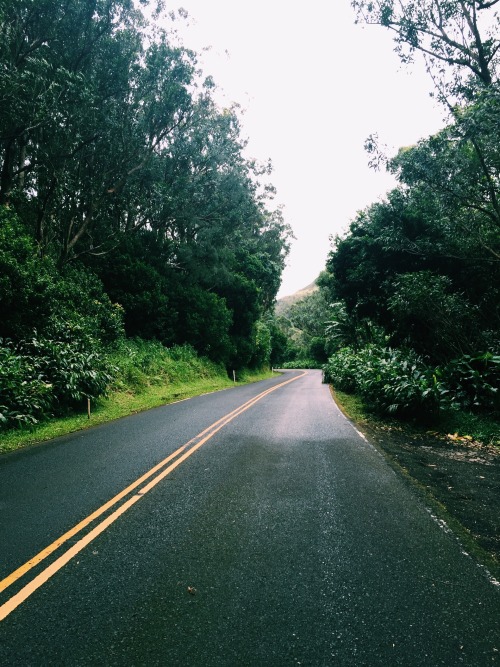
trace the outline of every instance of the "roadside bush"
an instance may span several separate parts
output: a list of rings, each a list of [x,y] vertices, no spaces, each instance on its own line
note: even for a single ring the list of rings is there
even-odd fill
[[[87,397],[95,399],[106,394],[114,370],[104,354],[97,352],[97,344],[77,327],[72,327],[65,332],[66,339],[49,338],[40,336],[35,332],[31,337],[15,343],[5,339],[0,342],[0,420],[5,429],[22,423],[31,424],[54,414],[61,414],[70,409],[82,404]]]
[[[413,350],[402,350],[369,346],[360,351],[358,358],[356,381],[357,391],[363,398],[367,406],[377,412],[400,415],[408,417],[438,414],[439,408],[444,407],[448,391],[437,379],[435,374]]]
[[[149,385],[165,383],[180,383],[193,381],[202,378],[218,377],[226,373],[222,366],[203,357],[199,357],[194,348],[189,345],[175,346],[167,348],[158,341],[145,341],[141,339],[129,339],[118,342],[110,358],[117,370],[114,385],[118,389],[128,388],[139,392]]]
[[[440,374],[444,383],[450,388],[451,406],[476,410],[500,410],[500,356],[489,352],[478,356],[465,355],[452,361],[444,367]]]
[[[43,338],[35,334],[32,338],[18,343],[17,350],[29,361],[37,376],[51,385],[52,389],[52,408],[55,413],[61,413],[67,408],[74,407],[88,397],[94,399],[106,394],[107,388],[112,378],[112,368],[104,355],[95,351],[85,338],[76,338],[72,341]]]
[[[448,363],[445,367],[431,368],[415,351],[368,346],[356,353],[350,348],[343,348],[330,358],[324,367],[325,379],[341,391],[359,394],[368,408],[380,413],[406,417],[435,415],[440,411],[450,409],[499,411],[500,356],[489,353],[476,356],[465,355]]]
[[[347,393],[355,393],[357,388],[356,380],[358,363],[358,356],[351,347],[344,347],[339,350],[329,359],[327,364],[323,366],[325,382],[333,384],[338,389]]]
[[[279,366],[280,368],[287,369],[319,369],[323,366],[315,359],[309,359],[299,358],[292,361],[285,362]]]
[[[10,340],[0,340],[0,430],[18,425],[31,425],[37,423],[50,408],[53,399],[52,386],[38,372],[34,360],[16,353]]]
[[[413,350],[400,350],[369,345],[356,353],[350,348],[344,348],[335,354],[324,367],[325,381],[330,382],[338,389],[347,393],[357,393],[362,397],[366,406],[376,412],[407,417],[411,416],[435,414],[447,404],[449,391],[433,371]]]
[[[112,369],[104,355],[98,353],[89,348],[82,339],[68,341],[44,338],[34,334],[31,338],[15,344],[7,339],[0,342],[0,420],[2,428],[9,428],[22,424],[36,424],[39,420],[54,414],[60,414],[82,403],[87,397],[95,399],[105,394],[112,377]]]

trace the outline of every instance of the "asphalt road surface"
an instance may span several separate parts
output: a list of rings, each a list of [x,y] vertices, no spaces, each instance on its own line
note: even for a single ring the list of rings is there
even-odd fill
[[[500,586],[465,552],[456,537],[426,507],[404,479],[397,476],[376,449],[363,439],[337,409],[318,371],[290,371],[282,377],[173,404],[0,458],[0,666],[96,665],[227,666],[445,666],[467,665],[480,667],[500,663]]]

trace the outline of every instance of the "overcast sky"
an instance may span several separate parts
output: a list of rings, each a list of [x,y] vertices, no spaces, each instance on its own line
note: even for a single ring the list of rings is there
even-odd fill
[[[180,0],[178,4],[188,11],[190,18],[186,25],[177,23],[184,45],[200,53],[208,46],[201,59],[204,72],[211,75],[223,92],[221,103],[237,102],[243,107],[243,135],[249,140],[248,155],[262,161],[271,158],[274,168],[271,180],[277,189],[277,201],[284,206],[285,221],[290,224],[296,236],[278,296],[290,294],[310,284],[324,267],[330,247],[328,236],[344,233],[358,210],[381,198],[394,184],[389,175],[371,170],[363,146],[368,134],[377,133],[392,155],[401,146],[410,145],[444,126],[443,112],[430,97],[431,84],[421,64],[406,68],[399,64],[390,35],[383,28],[356,26],[349,0],[251,0]]]

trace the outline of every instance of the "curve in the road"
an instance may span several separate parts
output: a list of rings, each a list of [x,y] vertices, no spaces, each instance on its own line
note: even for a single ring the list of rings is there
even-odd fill
[[[193,454],[225,426],[269,394],[303,377],[307,371],[303,373],[265,390],[220,418],[144,474],[108,501],[2,580],[0,584],[0,592],[5,590],[82,531],[120,502],[125,501],[78,541],[30,581],[19,591],[0,606],[0,622],[10,614],[39,588],[145,495],[182,463]],[[148,482],[131,497],[125,500],[130,494],[144,483]]]

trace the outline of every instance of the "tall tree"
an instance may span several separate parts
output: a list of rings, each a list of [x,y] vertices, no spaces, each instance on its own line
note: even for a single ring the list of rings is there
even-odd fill
[[[127,333],[157,338],[166,343],[190,342],[200,351],[225,362],[234,356],[242,365],[252,358],[257,339],[257,323],[275,300],[291,233],[272,201],[273,187],[266,184],[270,169],[245,158],[237,109],[219,109],[212,98],[213,82],[197,70],[196,53],[174,44],[167,31],[146,21],[132,0],[0,0],[0,201],[18,213],[26,235],[36,242],[39,260],[32,258],[30,271],[46,258],[62,272],[72,265],[86,264],[99,274],[112,299],[124,307]]]
[[[393,344],[405,344],[434,359],[443,359],[455,354],[496,348],[500,322],[500,305],[498,285],[500,280],[500,263],[483,260],[479,261],[475,239],[457,235],[453,223],[453,216],[440,199],[427,189],[413,187],[391,191],[385,201],[373,205],[358,214],[345,238],[338,239],[326,263],[330,277],[327,286],[332,301],[338,300],[343,302],[354,331],[365,330],[361,338],[370,341],[370,332],[378,334],[369,322],[382,326]],[[335,322],[347,323],[341,311],[332,318],[334,326],[329,335],[339,329]]]
[[[492,87],[480,93],[474,103],[456,112],[457,120],[435,135],[420,141],[416,146],[400,150],[398,155],[388,162],[388,167],[403,185],[431,196],[441,211],[440,217],[448,240],[448,250],[459,256],[473,258],[479,263],[500,260],[500,152],[498,144],[500,133],[500,91]]]
[[[3,101],[0,122],[1,161],[0,200],[21,202],[25,218],[30,220],[43,253],[50,245],[63,263],[81,252],[105,252],[118,233],[148,224],[143,205],[148,195],[149,171],[156,154],[168,145],[174,128],[186,121],[190,114],[195,55],[186,50],[170,47],[165,32],[158,32],[154,41],[145,47],[144,20],[128,0],[81,0],[74,2],[47,0],[37,3],[22,0],[18,3],[4,2],[2,32],[4,37],[0,86]]]
[[[495,10],[500,0],[421,0],[417,2],[410,0],[351,0],[359,22],[384,26],[393,32],[396,45],[396,51],[404,62],[411,61],[415,52],[420,51],[426,58],[428,69],[449,90],[460,96],[470,91],[470,78],[484,86],[490,86],[497,78],[500,55],[500,18]]]

